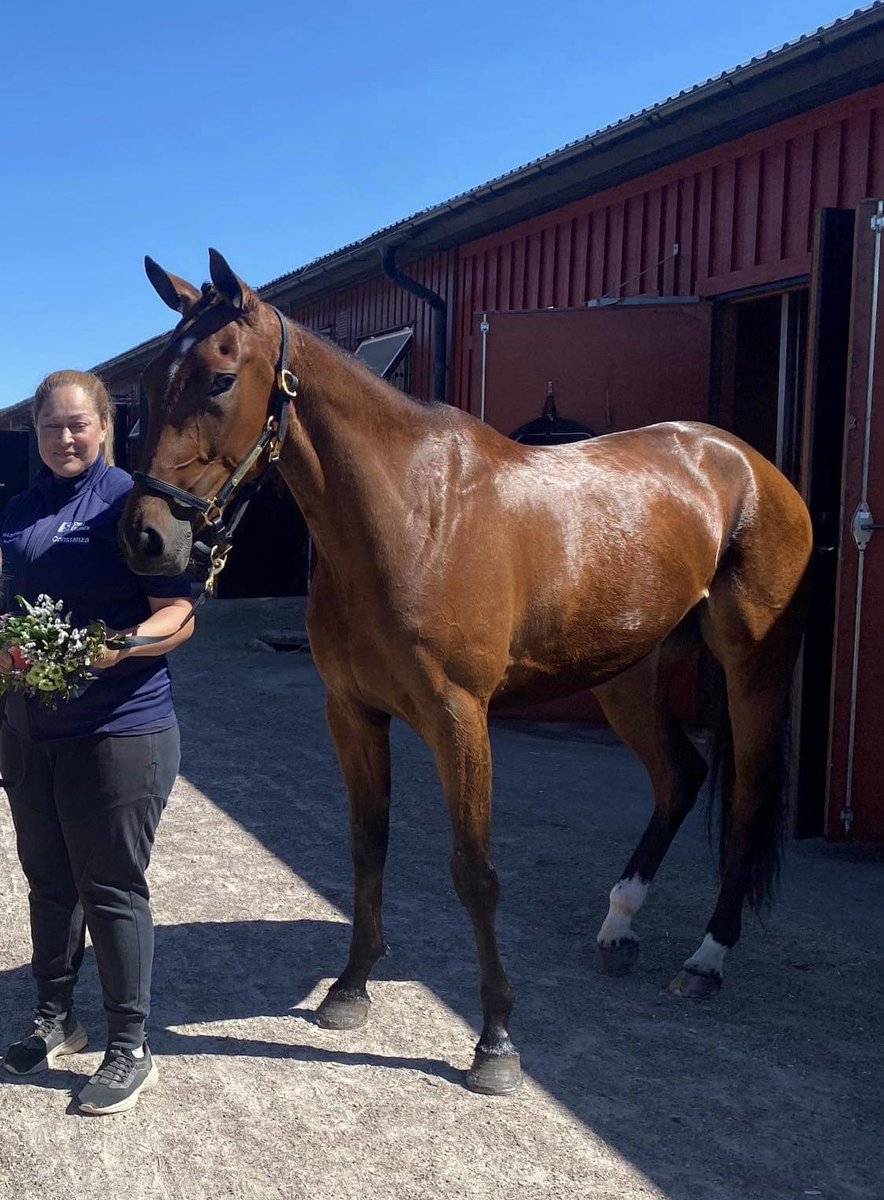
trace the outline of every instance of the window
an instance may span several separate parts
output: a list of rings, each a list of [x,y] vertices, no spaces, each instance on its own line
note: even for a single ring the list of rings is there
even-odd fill
[[[372,336],[361,341],[355,351],[355,356],[377,374],[392,383],[401,390],[408,391],[410,386],[410,350],[413,334],[412,326]]]

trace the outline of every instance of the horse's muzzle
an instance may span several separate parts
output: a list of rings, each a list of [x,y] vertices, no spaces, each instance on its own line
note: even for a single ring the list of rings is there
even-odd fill
[[[138,574],[147,575],[174,575],[182,573],[188,565],[192,547],[192,530],[189,522],[174,518],[166,505],[162,504],[158,511],[148,513],[138,506],[125,510],[118,528],[119,541],[130,568]]]

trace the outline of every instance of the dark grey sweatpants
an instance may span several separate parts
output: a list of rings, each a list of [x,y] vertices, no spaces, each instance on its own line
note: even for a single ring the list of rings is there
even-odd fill
[[[154,939],[146,874],[156,829],[179,768],[180,742],[178,726],[161,732],[121,736],[105,735],[40,742],[20,737],[4,724],[0,730],[0,771],[10,800],[20,860],[29,886],[33,973],[36,981],[38,1010],[49,1017],[69,1010],[84,951],[85,930],[88,926],[97,962],[108,1025],[108,1045],[135,1049],[142,1045],[149,1008]]]

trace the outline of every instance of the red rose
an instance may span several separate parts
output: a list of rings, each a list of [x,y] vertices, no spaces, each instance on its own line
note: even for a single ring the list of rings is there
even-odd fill
[[[6,648],[12,659],[14,668],[20,671],[26,671],[29,665],[28,662],[19,646],[14,645]]]

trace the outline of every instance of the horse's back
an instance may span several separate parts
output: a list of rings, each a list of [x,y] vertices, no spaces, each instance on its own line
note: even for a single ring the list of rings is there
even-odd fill
[[[592,678],[607,677],[650,651],[719,585],[751,592],[761,606],[784,607],[797,589],[810,552],[810,528],[806,509],[796,490],[775,467],[740,439],[715,427],[697,423],[669,422],[555,448],[522,448],[518,456],[504,455],[500,538],[511,558],[515,616],[510,637],[510,675],[531,674],[534,664],[549,672],[591,663]]]

